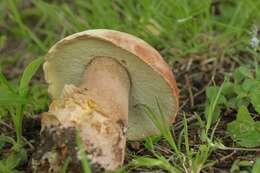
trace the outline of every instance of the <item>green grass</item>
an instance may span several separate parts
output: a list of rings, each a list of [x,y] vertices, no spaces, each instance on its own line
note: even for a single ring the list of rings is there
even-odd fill
[[[246,46],[248,43],[248,33],[252,28],[254,24],[257,25],[260,18],[260,2],[256,0],[248,0],[224,1],[217,6],[212,6],[210,0],[186,0],[182,1],[174,0],[142,0],[141,2],[136,0],[126,1],[117,0],[112,2],[99,0],[77,0],[73,3],[69,4],[64,1],[58,1],[51,3],[41,0],[33,0],[25,9],[22,1],[7,0],[0,3],[3,13],[1,24],[4,29],[3,34],[9,37],[11,35],[18,40],[24,40],[29,50],[43,55],[49,47],[54,43],[65,36],[76,32],[94,28],[108,28],[128,32],[138,36],[142,38],[160,50],[170,59],[175,60],[191,53],[197,53],[208,49],[209,45],[218,45],[224,48],[226,53],[229,53],[230,49],[239,45]],[[220,9],[221,15],[214,15],[214,9]]]
[[[1,102],[2,108],[3,108],[7,109],[12,118],[12,121],[15,127],[17,144],[18,146],[22,145],[22,125],[24,114],[24,109],[28,101],[29,82],[40,66],[42,64],[43,60],[42,58],[38,58],[33,61],[27,66],[22,75],[18,88],[13,88],[2,73],[0,70],[0,81],[2,89],[1,91],[2,95],[1,98]]]
[[[259,53],[260,49],[259,45],[254,47],[250,43],[254,37],[259,39],[260,22],[260,0],[226,0],[221,1],[207,0],[129,0],[125,1],[119,0],[110,1],[102,0],[77,0],[69,2],[64,0],[49,1],[39,0],[24,1],[20,0],[6,0],[0,2],[0,67],[0,122],[11,120],[16,136],[1,134],[0,139],[0,152],[8,144],[12,146],[9,154],[0,154],[0,172],[14,172],[18,166],[27,161],[24,153],[27,141],[22,136],[22,123],[25,116],[37,114],[47,110],[49,99],[47,95],[47,86],[42,84],[41,80],[31,79],[43,61],[41,58],[54,43],[70,34],[88,29],[103,28],[113,29],[130,33],[143,39],[159,50],[167,62],[179,71],[183,59],[197,57],[215,61],[217,66],[223,62],[236,62],[236,66],[243,66],[232,72],[223,74],[216,72],[217,76],[225,80],[212,81],[213,85],[206,87],[205,97],[203,103],[195,104],[198,108],[192,113],[188,110],[181,110],[181,129],[178,134],[173,134],[171,128],[165,128],[165,120],[163,111],[157,101],[159,116],[147,105],[141,106],[162,134],[160,136],[147,138],[142,142],[148,154],[140,155],[129,153],[132,159],[121,169],[115,172],[129,172],[133,170],[154,168],[153,170],[164,170],[175,173],[189,172],[196,173],[207,171],[219,162],[213,159],[215,153],[226,151],[255,151],[259,148],[248,148],[250,141],[250,146],[259,146],[254,139],[259,137],[258,133],[241,140],[241,136],[237,137],[235,133],[241,129],[232,129],[232,125],[220,136],[216,133],[219,129],[219,124],[240,123],[241,126],[245,125],[246,120],[241,120],[242,113],[250,120],[249,124],[255,128],[254,133],[259,131],[259,80],[260,72],[259,67],[260,57]],[[230,172],[240,172],[244,171],[255,173],[259,172],[259,158],[255,163],[247,162],[243,160],[236,160],[228,167]],[[187,96],[184,83],[181,78],[178,82],[181,89],[181,95]],[[229,114],[231,122],[225,122],[223,114],[231,110],[233,112]],[[170,153],[168,155],[157,149],[162,143]],[[90,172],[87,161],[82,154],[85,172]],[[191,141],[193,132],[200,138],[195,144]],[[66,172],[69,161],[69,157],[62,171]],[[33,61],[27,66],[21,62],[29,60]],[[195,117],[195,122],[189,122],[190,115]],[[14,155],[20,158],[19,162],[15,162]],[[15,69],[20,69],[19,75],[15,73]],[[42,79],[41,70],[37,75]],[[226,139],[231,139],[232,142],[226,143]]]

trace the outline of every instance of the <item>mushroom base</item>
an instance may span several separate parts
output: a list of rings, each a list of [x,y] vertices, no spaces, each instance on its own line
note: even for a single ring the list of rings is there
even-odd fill
[[[88,66],[80,87],[76,87],[73,85],[65,85],[60,100],[54,100],[51,104],[48,112],[42,114],[41,123],[42,127],[40,144],[39,144],[31,162],[32,166],[33,172],[38,173],[54,173],[59,172],[69,158],[68,172],[82,172],[81,167],[81,160],[79,152],[79,148],[76,142],[76,136],[78,135],[83,145],[80,149],[84,151],[94,172],[99,172],[103,170],[113,170],[119,167],[123,164],[126,139],[126,134],[128,115],[128,94],[130,85],[126,71],[119,63],[109,58],[102,57],[95,60]]]
[[[71,173],[78,173],[83,172],[81,161],[78,155],[78,149],[77,144],[75,139],[77,134],[75,128],[66,128],[62,129],[58,126],[54,126],[44,130],[41,135],[42,137],[41,143],[39,144],[38,149],[33,155],[33,159],[31,161],[31,165],[33,172],[40,173],[48,173],[59,172],[63,168],[66,163],[69,163],[67,167],[66,172]],[[89,164],[94,173],[101,173],[105,170],[102,166],[97,163]]]

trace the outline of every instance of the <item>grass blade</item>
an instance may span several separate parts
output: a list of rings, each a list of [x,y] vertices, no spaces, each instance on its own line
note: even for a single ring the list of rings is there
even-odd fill
[[[44,61],[43,58],[38,58],[34,60],[26,67],[26,68],[23,73],[22,77],[20,81],[19,92],[20,95],[25,96],[27,95],[29,83],[31,80],[31,79],[38,69],[43,62]]]
[[[71,157],[67,157],[67,158],[64,163],[62,169],[58,172],[61,173],[66,173],[70,162],[71,161]]]
[[[189,141],[188,136],[189,138],[188,133],[188,127],[186,115],[184,112],[184,122],[183,120],[184,128],[184,139],[186,152],[189,157],[191,157],[192,153],[191,153],[189,145]]]
[[[78,131],[77,130],[76,141],[78,147],[81,163],[82,161],[82,165],[84,173],[92,173],[87,157],[86,153],[84,152],[84,148],[82,142]]]
[[[28,101],[25,98],[14,94],[8,93],[4,92],[6,93],[0,93],[0,105],[11,105],[20,104],[24,104]]]
[[[167,141],[178,156],[180,156],[179,153],[180,153],[171,133],[169,126],[166,120],[164,112],[163,112],[161,107],[157,99],[156,98],[156,102],[159,110],[159,115],[156,115],[152,109],[146,105],[142,105],[146,114],[152,121],[156,127],[157,127],[161,134]]]
[[[210,128],[212,123],[213,115],[214,112],[219,99],[223,88],[224,84],[226,80],[224,80],[224,81],[219,89],[215,99],[214,100],[210,105],[209,108],[209,115],[207,116],[206,131],[206,136],[208,136],[208,131]]]
[[[180,173],[180,171],[179,171],[172,166],[165,158],[163,160],[162,158],[158,159],[151,158],[147,157],[139,157],[135,159],[130,163],[134,166],[141,167],[145,166],[143,167],[158,167],[166,170],[170,172],[171,173]]]
[[[35,33],[34,33],[23,23],[20,15],[19,14],[18,10],[16,6],[15,1],[11,0],[7,0],[8,2],[9,8],[13,16],[12,16],[14,21],[16,22],[22,31],[24,35],[28,34],[31,39],[35,42],[42,51],[46,51],[47,49],[41,40],[37,37]]]

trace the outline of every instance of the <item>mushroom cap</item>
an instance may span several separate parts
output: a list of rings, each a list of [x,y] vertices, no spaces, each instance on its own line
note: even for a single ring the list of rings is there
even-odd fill
[[[129,117],[127,137],[130,140],[138,140],[148,136],[158,134],[158,130],[145,112],[142,106],[137,106],[140,104],[144,104],[154,109],[156,114],[159,116],[159,112],[157,108],[156,99],[157,98],[166,117],[167,125],[169,125],[174,122],[178,110],[179,102],[178,90],[174,76],[171,69],[156,50],[147,43],[140,39],[129,34],[117,31],[104,29],[97,29],[93,30],[88,30],[71,35],[57,42],[48,52],[45,57],[45,62],[43,66],[46,81],[49,85],[48,92],[55,99],[60,99],[63,87],[67,84],[72,84],[77,86],[81,83],[84,72],[87,65],[93,58],[102,56],[114,58],[128,71],[131,82],[129,101]]]

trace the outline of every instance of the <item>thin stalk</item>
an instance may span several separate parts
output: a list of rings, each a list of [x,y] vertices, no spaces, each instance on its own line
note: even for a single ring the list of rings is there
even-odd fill
[[[219,99],[223,88],[224,84],[226,80],[227,79],[225,79],[220,88],[218,91],[218,92],[214,101],[210,106],[210,108],[209,115],[207,116],[206,131],[206,136],[208,136],[208,130],[210,129],[212,122],[213,114]]]

